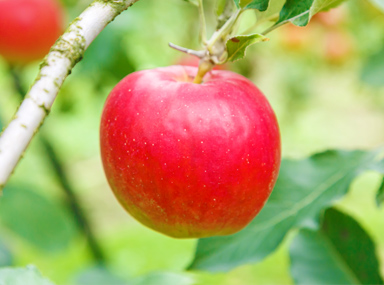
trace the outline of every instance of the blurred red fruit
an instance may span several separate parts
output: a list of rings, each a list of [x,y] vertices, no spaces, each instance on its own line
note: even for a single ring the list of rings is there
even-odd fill
[[[56,0],[0,0],[0,55],[4,57],[8,62],[15,63],[26,63],[43,58],[48,53],[50,48],[60,36],[63,31],[64,17],[64,10]]]

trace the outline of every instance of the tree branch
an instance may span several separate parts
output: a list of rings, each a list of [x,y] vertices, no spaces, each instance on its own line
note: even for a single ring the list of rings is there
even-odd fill
[[[65,79],[71,72],[76,63],[80,61],[85,51],[91,43],[96,37],[106,26],[110,22],[123,11],[139,0],[95,0],[68,28],[51,49],[50,53],[46,57],[41,66],[40,71],[35,81],[15,115],[7,127],[0,136],[0,191],[2,190],[28,145],[49,112],[58,92]]]
[[[84,235],[88,242],[89,248],[94,258],[97,263],[106,263],[106,257],[99,243],[98,242],[90,221],[83,209],[79,199],[69,180],[66,172],[54,147],[50,141],[48,136],[43,130],[35,139],[37,139],[41,145],[55,173],[63,191],[66,196],[66,203],[71,213],[74,217],[79,227],[79,229]],[[15,66],[10,66],[10,72],[13,78],[15,90],[20,97],[21,101],[23,99],[26,92],[22,86],[22,82],[20,76],[19,71]]]

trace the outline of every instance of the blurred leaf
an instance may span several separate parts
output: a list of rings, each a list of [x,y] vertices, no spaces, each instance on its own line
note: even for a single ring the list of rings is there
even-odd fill
[[[229,270],[242,264],[260,261],[274,251],[292,228],[303,227],[317,228],[319,217],[322,210],[330,205],[345,194],[354,178],[364,171],[375,168],[376,164],[377,151],[368,152],[360,151],[327,151],[302,160],[283,160],[278,180],[274,190],[266,205],[256,218],[243,230],[233,235],[228,236],[207,238],[199,240],[194,260],[190,266],[191,269],[201,269],[215,271],[222,271]]]
[[[303,26],[307,25],[312,16],[321,11],[326,11],[339,5],[346,0],[287,0],[280,13],[280,17],[276,24],[290,21],[294,24],[299,26]]]
[[[227,0],[217,0],[216,5],[216,9],[215,9],[217,17],[218,16],[219,16],[224,12]]]
[[[379,273],[379,264],[375,252],[375,246],[372,240],[360,225],[351,217],[333,208],[326,210],[321,230],[317,232],[312,230],[306,229],[301,230],[292,243],[290,248],[291,264],[291,272],[296,284],[384,284]]]
[[[3,197],[0,198],[0,218],[5,225],[16,234],[25,239],[29,242],[41,249],[47,251],[57,251],[66,249],[76,233],[76,226],[67,212],[63,209],[61,205],[53,203],[42,196],[29,190],[25,186],[24,188],[20,187],[5,187]]]
[[[7,246],[0,240],[0,267],[3,267],[12,265],[13,261],[13,258],[11,253]]]
[[[197,0],[184,0],[182,1],[188,2],[196,6],[198,6],[198,4]]]
[[[236,4],[237,8],[252,9],[256,9],[260,11],[264,11],[267,10],[270,0],[234,0],[235,4]]]
[[[78,2],[78,0],[63,0],[59,1],[61,2],[67,7],[75,6]]]
[[[382,11],[384,12],[384,1],[382,0],[367,0],[370,2],[376,7]]]
[[[4,268],[0,269],[0,284],[3,285],[54,285],[48,279],[44,278],[34,266],[28,266],[25,268]]]
[[[103,266],[97,266],[88,269],[80,273],[76,278],[76,280],[75,284],[82,285],[107,285],[105,284],[112,285],[125,285],[128,283],[127,282],[116,276]]]
[[[311,8],[310,13],[310,18],[317,13],[324,11],[328,11],[333,8],[335,8],[347,0],[315,0]]]
[[[80,65],[82,70],[102,77],[107,72],[119,79],[120,79],[136,69],[129,60],[124,45],[123,47],[122,37],[126,32],[124,29],[116,25],[109,25],[99,35],[90,46],[85,53],[84,60],[81,61]]]
[[[174,273],[162,272],[155,272],[142,277],[137,278],[130,282],[129,285],[191,285],[195,284],[195,283],[194,279],[190,276],[185,274]]]
[[[239,36],[235,36],[229,39],[226,43],[226,44],[228,55],[227,61],[236,61],[241,59],[245,57],[246,50],[249,46],[258,42],[265,41],[269,39],[260,34],[251,34],[253,35]]]
[[[216,28],[217,30],[221,28],[227,21],[232,15],[235,9],[237,9],[236,5],[234,4],[233,0],[217,0],[216,5],[216,14],[218,17],[217,21],[217,26]]]
[[[361,74],[361,80],[367,84],[372,86],[375,87],[380,87],[384,86],[384,79],[383,81],[384,75],[384,45],[381,50],[376,53],[372,54],[366,61],[363,66]]]
[[[377,193],[376,198],[376,202],[378,206],[382,205],[384,202],[384,177],[381,185]]]
[[[1,115],[0,118],[0,134],[2,132],[3,128],[3,123],[1,119]]]

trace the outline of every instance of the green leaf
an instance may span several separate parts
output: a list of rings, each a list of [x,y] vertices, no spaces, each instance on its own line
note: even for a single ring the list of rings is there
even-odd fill
[[[378,206],[381,206],[384,202],[384,177],[381,185],[377,193],[376,198],[376,202]]]
[[[260,11],[264,11],[267,10],[270,0],[235,0],[235,3],[238,8],[249,9],[256,9]]]
[[[281,24],[290,21],[294,24],[299,26],[303,26],[307,25],[312,16],[321,11],[326,11],[339,5],[346,0],[287,0],[280,13],[280,17],[276,24]]]
[[[1,119],[1,115],[0,118],[0,134],[2,132],[3,128],[3,123]]]
[[[61,205],[53,203],[42,196],[29,190],[25,187],[6,187],[0,200],[0,218],[5,225],[16,234],[23,238],[32,244],[45,251],[57,251],[66,249],[76,233],[76,227],[69,214],[63,209]]]
[[[376,205],[380,207],[384,202],[384,177],[383,175],[383,180],[380,186],[376,195]],[[383,174],[384,176],[384,159],[379,162],[380,163],[375,164],[375,167],[372,169],[379,172]],[[384,153],[381,155],[384,156]]]
[[[74,284],[83,285],[106,285],[104,284],[113,285],[123,285],[127,284],[127,282],[116,276],[112,273],[105,267],[100,265],[101,266],[97,266],[90,268],[89,268],[80,273],[76,278],[76,283]]]
[[[123,36],[127,31],[114,22],[107,26],[92,43],[85,53],[86,60],[82,61],[79,66],[81,69],[81,73],[87,72],[92,74],[92,76],[100,76],[104,79],[106,73],[113,75],[117,79],[125,76],[129,73],[134,71],[135,68],[128,58],[127,52],[122,40]]]
[[[375,53],[368,57],[363,66],[360,77],[363,82],[373,87],[380,87],[384,86],[384,46],[379,50],[379,51]]]
[[[128,281],[125,281],[111,272],[106,267],[102,266],[96,266],[86,270],[82,272],[77,276],[75,284],[80,285],[145,285],[192,285],[196,283],[192,275],[184,273],[158,272],[153,272],[149,274],[132,279]]]
[[[276,24],[282,23],[290,21],[296,25],[300,26],[304,26],[308,24],[309,20],[309,13],[313,3],[314,3],[314,0],[287,0],[280,13],[279,18],[279,19]]]
[[[13,258],[11,253],[8,247],[0,240],[0,267],[10,266],[13,262]]]
[[[190,276],[186,274],[175,273],[163,272],[155,272],[148,275],[134,279],[133,281],[128,284],[131,285],[191,285],[196,284],[193,278]]]
[[[347,191],[353,179],[365,170],[374,169],[379,162],[375,160],[378,151],[367,152],[361,151],[327,151],[303,160],[283,160],[278,180],[274,190],[266,205],[256,218],[243,230],[233,235],[228,236],[207,238],[199,240],[195,256],[190,268],[217,271],[229,270],[242,264],[260,261],[276,249],[289,231],[293,228],[308,227],[317,227],[319,223],[319,218],[321,211],[342,197]]]
[[[258,42],[265,41],[269,39],[260,34],[251,34],[253,35],[240,36],[236,36],[231,38],[226,42],[226,46],[228,54],[227,62],[228,61],[236,61],[241,59],[245,57],[246,50],[249,46]]]
[[[25,268],[4,268],[0,269],[0,284],[3,285],[54,285],[48,279],[44,278],[34,266],[28,266]]]
[[[384,284],[379,273],[379,264],[375,252],[375,245],[363,228],[351,217],[333,208],[326,210],[321,230],[317,231],[306,229],[301,230],[292,243],[290,248],[291,264],[291,272],[296,284]]]
[[[313,6],[311,7],[310,16],[311,17],[317,13],[324,11],[329,11],[329,10],[337,7],[347,0],[315,0]]]

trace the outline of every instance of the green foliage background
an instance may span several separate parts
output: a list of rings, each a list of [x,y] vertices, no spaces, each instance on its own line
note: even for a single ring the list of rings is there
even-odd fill
[[[54,146],[72,185],[80,199],[81,205],[89,217],[97,238],[107,259],[107,268],[94,263],[85,239],[79,231],[62,190],[39,140],[34,140],[7,186],[0,201],[0,266],[24,266],[32,263],[55,284],[162,284],[193,284],[192,277],[200,284],[242,285],[265,284],[291,284],[309,281],[295,272],[301,265],[294,258],[295,266],[290,273],[289,246],[294,246],[297,241],[315,233],[291,231],[276,250],[259,263],[240,266],[227,273],[209,273],[201,271],[181,272],[192,262],[197,240],[175,240],[156,233],[140,225],[124,212],[110,191],[103,173],[99,152],[98,132],[99,120],[104,101],[112,88],[123,77],[132,71],[174,64],[183,56],[168,47],[168,41],[198,50],[198,15],[194,6],[179,0],[162,1],[142,0],[120,16],[100,34],[63,86],[50,114],[41,130]],[[342,7],[346,18],[336,27],[326,27],[314,20],[307,28],[295,28],[296,33],[306,33],[308,37],[298,44],[289,40],[296,37],[285,26],[268,35],[270,41],[250,47],[244,60],[231,64],[230,68],[253,80],[269,99],[277,114],[282,134],[283,156],[292,159],[302,159],[314,153],[330,149],[372,149],[384,144],[384,59],[384,14],[368,1],[352,0]],[[384,276],[384,208],[376,205],[375,199],[382,177],[373,171],[368,171],[354,181],[348,194],[337,202],[336,208],[357,220],[373,240],[380,263],[380,272]],[[0,58],[0,118],[4,126],[20,103],[7,63]],[[325,54],[327,35],[337,30],[350,41],[351,51],[341,60],[334,61]],[[65,0],[64,4],[68,13],[68,22],[78,15],[90,1],[77,1]],[[25,90],[34,81],[38,67],[37,63],[19,70]],[[206,13],[213,15],[208,22],[210,33],[214,30],[214,7],[208,0]],[[254,12],[248,10],[244,16],[245,22],[251,26]],[[34,268],[26,271],[31,275],[37,274]],[[300,255],[300,250],[290,253]]]

